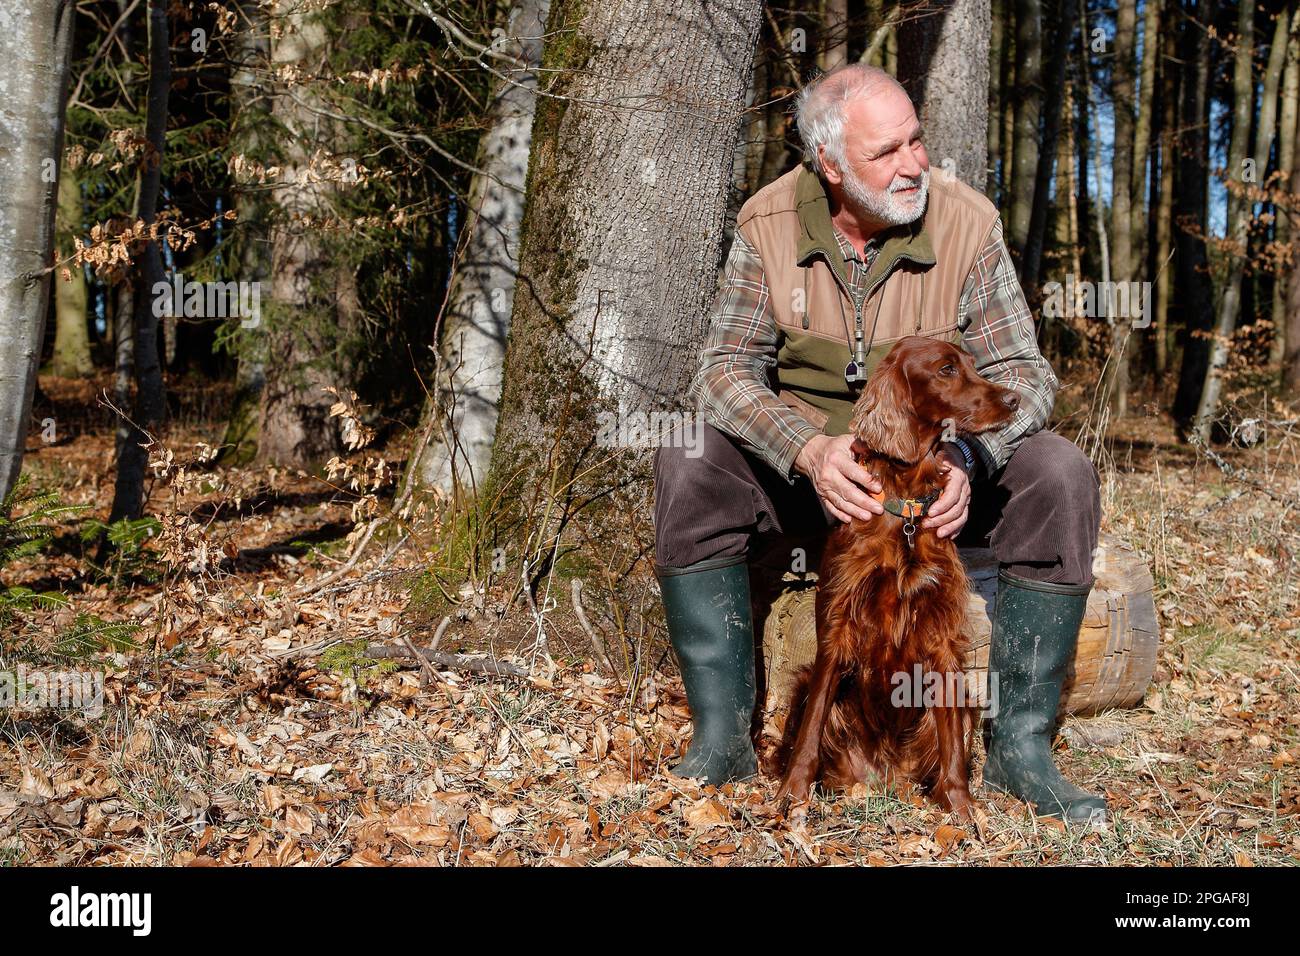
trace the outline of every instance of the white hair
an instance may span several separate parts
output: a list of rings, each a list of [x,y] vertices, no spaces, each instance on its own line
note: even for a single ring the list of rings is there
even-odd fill
[[[797,95],[795,107],[796,122],[804,148],[805,157],[819,175],[824,172],[818,147],[824,146],[827,157],[840,167],[844,167],[844,107],[849,100],[861,96],[869,96],[886,87],[893,87],[906,94],[901,84],[884,69],[859,63],[853,63],[834,68],[806,84]]]

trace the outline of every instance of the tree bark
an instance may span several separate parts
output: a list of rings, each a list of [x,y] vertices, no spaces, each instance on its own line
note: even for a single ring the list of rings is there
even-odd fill
[[[1180,34],[1180,60],[1187,65],[1186,82],[1182,83],[1180,160],[1175,171],[1175,196],[1176,252],[1180,313],[1184,318],[1179,384],[1174,405],[1175,419],[1186,424],[1194,415],[1209,359],[1209,342],[1202,334],[1212,329],[1214,294],[1208,270],[1207,237],[1207,204],[1209,97],[1213,45],[1206,32],[1215,19],[1215,0],[1183,0],[1185,15]]]
[[[848,0],[822,0],[822,41],[819,45],[819,64],[822,70],[829,70],[848,62]]]
[[[57,183],[62,151],[66,94],[73,30],[74,5],[68,0],[3,0],[0,13],[6,27],[0,33],[0,55],[5,65],[0,77],[0,191],[0,339],[0,500],[7,496],[20,474],[47,314],[57,201]]]
[[[1043,251],[1046,235],[1049,209],[1053,205],[1049,193],[1053,177],[1062,117],[1063,94],[1066,83],[1066,55],[1051,58],[1043,106],[1045,118],[1038,164],[1035,177],[1030,221],[1021,263],[1020,276],[1022,285],[1033,298],[1039,284]],[[1068,49],[1073,41],[1075,0],[1056,0],[1053,12],[1055,49]]]
[[[987,136],[988,142],[987,149],[989,172],[985,193],[995,205],[999,205],[1004,187],[1004,172],[1000,167],[1002,118],[1006,92],[1003,84],[1004,62],[1006,54],[1003,32],[1005,18],[1002,9],[1007,0],[990,0],[990,79],[989,86]]]
[[[608,495],[611,483],[603,462],[619,467],[618,452],[599,442],[600,412],[625,420],[630,414],[682,409],[695,368],[721,259],[721,235],[732,156],[762,12],[759,0],[620,0],[592,6],[572,0],[552,0],[542,78],[546,78],[534,125],[519,273],[506,357],[502,409],[489,481],[527,517],[547,513],[532,545],[542,551],[586,496]]]
[[[155,434],[164,417],[163,381],[158,346],[158,317],[154,314],[152,290],[164,277],[160,246],[154,239],[145,244],[139,265],[139,283],[133,299],[133,371],[136,388],[130,421],[119,421],[116,437],[117,471],[109,524],[122,519],[133,520],[141,517],[144,501],[144,481],[148,460],[146,432]],[[147,25],[149,70],[145,133],[149,145],[137,178],[138,185],[134,218],[143,222],[147,231],[154,223],[161,190],[161,170],[171,77],[169,32],[164,0],[150,0]]]
[[[56,376],[72,378],[86,377],[94,372],[87,326],[87,290],[84,267],[79,264],[68,264],[71,280],[65,280],[58,269],[52,280],[55,284],[55,339],[50,371]],[[82,220],[80,189],[75,172],[64,163],[58,187],[57,232],[62,238],[57,257],[60,262],[70,259],[73,249],[72,238],[81,234]]]
[[[1154,121],[1156,78],[1162,44],[1160,35],[1161,9],[1164,0],[1146,0],[1144,11],[1140,82],[1135,131],[1130,195],[1132,223],[1131,228],[1134,267],[1137,272],[1145,275],[1148,230],[1151,224],[1150,207],[1147,200],[1148,182],[1148,169],[1152,161],[1151,138]]]
[[[1251,184],[1241,181],[1248,153],[1254,106],[1253,54],[1254,50],[1254,4],[1240,3],[1237,23],[1236,50],[1232,83],[1234,108],[1232,131],[1228,155],[1227,174],[1229,181],[1226,219],[1229,243],[1225,244],[1227,275],[1214,328],[1210,357],[1193,426],[1196,435],[1208,445],[1219,406],[1223,377],[1240,308],[1244,260],[1248,245],[1252,206],[1246,190]],[[1261,131],[1261,140],[1272,135]]]
[[[1114,118],[1114,145],[1112,166],[1111,239],[1111,282],[1126,283],[1133,280],[1135,274],[1132,244],[1132,173],[1135,162],[1134,135],[1136,1],[1118,0],[1112,76],[1112,95]],[[1108,377],[1108,388],[1115,417],[1123,418],[1127,411],[1128,389],[1128,345],[1132,324],[1130,317],[1109,316],[1112,334],[1111,373]]]
[[[263,462],[306,469],[315,468],[342,449],[338,425],[328,412],[336,399],[327,389],[347,389],[351,377],[350,336],[356,333],[358,306],[355,276],[316,224],[334,217],[338,184],[312,172],[311,157],[319,149],[338,153],[342,135],[335,121],[321,114],[324,107],[315,79],[276,89],[271,113],[282,128],[281,175],[272,190],[270,308],[261,310],[267,354],[276,358],[266,366],[258,427],[258,459]],[[277,70],[299,70],[309,79],[326,70],[331,38],[314,5],[303,0],[276,0],[270,15],[281,26],[271,43],[272,65]]]
[[[1164,58],[1160,71],[1161,97],[1161,133],[1159,145],[1159,169],[1157,211],[1156,215],[1155,302],[1152,329],[1155,339],[1155,369],[1158,383],[1163,383],[1168,364],[1168,321],[1173,270],[1170,261],[1173,250],[1174,174],[1176,155],[1178,108],[1178,82],[1175,67],[1175,33],[1168,29],[1162,39]]]
[[[1278,139],[1279,173],[1277,190],[1292,190],[1292,174],[1295,167],[1295,149],[1297,122],[1300,117],[1300,10],[1295,3],[1291,3],[1286,59],[1283,76],[1281,109]],[[1296,258],[1293,252],[1287,251],[1289,268],[1279,270],[1275,277],[1271,313],[1274,325],[1270,354],[1270,366],[1281,369],[1285,361],[1288,324],[1287,300],[1291,274],[1295,267]],[[1278,208],[1275,203],[1276,224],[1274,237],[1281,248],[1288,249],[1293,237],[1292,220],[1294,213],[1287,207]]]
[[[911,96],[924,129],[930,162],[942,174],[950,173],[981,192],[985,191],[988,171],[988,54],[991,20],[989,0],[935,0],[927,8],[927,15],[906,18],[899,26],[899,78]]]
[[[485,477],[490,463],[501,395],[501,376],[515,286],[537,81],[549,0],[523,0],[513,11],[506,30],[514,41],[509,53],[517,59],[514,67],[497,66],[508,78],[497,83],[488,112],[475,175],[470,190],[467,235],[448,297],[440,343],[436,390],[425,410],[421,435],[429,438],[423,451],[413,456],[414,477],[419,486],[451,492],[456,488],[475,489]]]
[[[272,120],[267,104],[267,91],[258,74],[269,75],[271,61],[269,29],[264,11],[258,3],[246,2],[239,5],[245,24],[235,40],[230,82],[232,151],[254,162],[264,159],[272,149],[269,133]],[[237,368],[235,393],[219,460],[222,465],[246,465],[256,458],[259,441],[259,408],[266,375],[267,339],[263,328],[240,329],[235,340]],[[233,173],[240,270],[239,280],[258,283],[259,290],[269,288],[271,249],[270,223],[271,207],[252,166],[244,166]]]
[[[1041,70],[1041,5],[1039,0],[1014,0],[1016,57],[1013,164],[1010,185],[1010,248],[1018,263],[1021,259],[1027,242],[1032,212],[1034,186],[1038,168],[1040,125],[1043,92]]]

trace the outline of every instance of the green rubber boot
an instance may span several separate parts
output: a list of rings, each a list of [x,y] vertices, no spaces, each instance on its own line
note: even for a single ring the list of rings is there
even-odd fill
[[[671,771],[678,776],[700,778],[714,785],[755,776],[757,763],[750,732],[755,700],[755,667],[748,567],[745,557],[731,557],[701,562],[686,568],[656,567],[665,610],[668,633],[681,670],[694,727],[693,738],[681,763]]]
[[[1090,586],[1034,582],[1003,572],[999,573],[997,600],[991,638],[989,672],[996,675],[998,711],[986,729],[987,760],[982,773],[985,785],[1031,803],[1038,815],[1063,818],[1067,822],[1103,826],[1108,816],[1105,799],[1085,792],[1066,781],[1054,764],[1050,749],[1067,665],[1074,653]]]

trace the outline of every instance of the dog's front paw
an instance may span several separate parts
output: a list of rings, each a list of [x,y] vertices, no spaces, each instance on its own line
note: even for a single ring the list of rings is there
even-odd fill
[[[810,795],[812,780],[805,775],[790,773],[783,780],[777,794],[778,805],[784,810],[803,805],[807,803]]]

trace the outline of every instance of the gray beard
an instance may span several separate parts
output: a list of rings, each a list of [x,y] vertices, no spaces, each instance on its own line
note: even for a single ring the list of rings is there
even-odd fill
[[[842,185],[846,199],[854,207],[856,212],[888,226],[909,225],[922,215],[926,207],[928,196],[929,170],[923,171],[920,180],[920,187],[913,206],[908,208],[897,202],[891,190],[874,191],[869,189],[847,168],[843,171]],[[901,185],[911,185],[914,180]]]

